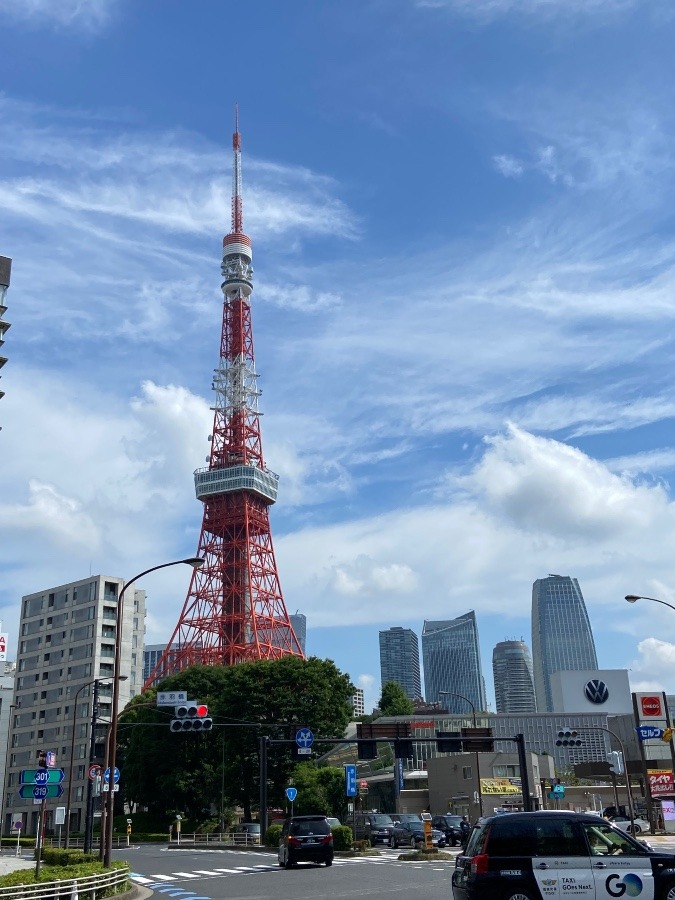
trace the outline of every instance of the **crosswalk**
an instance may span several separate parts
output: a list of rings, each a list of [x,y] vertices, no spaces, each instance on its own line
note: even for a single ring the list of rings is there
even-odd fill
[[[131,872],[131,878],[135,883],[161,892],[161,888],[170,884],[177,885],[184,882],[217,877],[228,877],[234,875],[259,874],[266,872],[279,871],[276,854],[256,854],[256,858],[262,857],[265,861],[252,865],[239,865],[206,867],[197,869],[179,869],[168,874],[143,875],[135,872]],[[389,849],[380,851],[379,856],[347,857],[334,857],[333,866],[353,866],[410,865],[398,859],[402,851]],[[201,851],[205,853],[218,852],[221,856],[231,853],[241,858],[241,854],[234,851],[224,851]],[[454,860],[437,861],[449,865],[454,865]]]

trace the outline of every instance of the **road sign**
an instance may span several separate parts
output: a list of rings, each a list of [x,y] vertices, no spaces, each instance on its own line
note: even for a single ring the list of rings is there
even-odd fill
[[[101,765],[94,764],[89,767],[88,771],[88,775],[89,779],[93,781],[101,777],[102,771]]]
[[[641,741],[661,738],[664,732],[663,729],[655,726],[647,725],[640,725],[636,730]]]
[[[46,753],[46,764],[48,768],[52,768],[56,766],[56,752],[49,749]]]
[[[314,737],[312,731],[307,728],[301,728],[296,732],[295,741],[299,748],[304,749],[310,749],[314,741]]]
[[[35,770],[22,770],[20,773],[20,784],[32,785],[33,784],[59,784],[64,780],[65,772],[63,769],[47,769],[43,768]]]
[[[187,703],[187,699],[188,695],[186,691],[175,691],[173,692],[158,692],[156,698],[156,704],[159,706],[174,706],[178,704]]]
[[[25,784],[21,786],[19,793],[23,799],[28,799],[41,800],[49,798],[57,798],[62,796],[64,791],[61,784],[45,784],[39,785]]]
[[[347,797],[354,797],[357,795],[356,776],[357,774],[356,765],[344,765],[345,775],[345,793]]]
[[[109,792],[110,790],[110,784],[105,782],[102,786],[102,791],[105,792]],[[113,783],[113,793],[119,791],[119,784],[115,783],[114,785]]]
[[[119,769],[115,766],[113,778],[115,785],[119,782],[120,777],[120,773]],[[104,774],[104,780],[107,784],[110,780],[110,769],[106,767]]]
[[[285,791],[286,797],[291,803],[295,801],[298,792],[295,787],[288,787]]]
[[[22,821],[20,820],[16,820],[13,824],[14,829],[18,831],[22,830]]]

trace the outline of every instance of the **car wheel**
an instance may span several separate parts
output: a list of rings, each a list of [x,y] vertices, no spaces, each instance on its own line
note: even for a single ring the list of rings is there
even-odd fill
[[[410,840],[410,847],[412,848],[416,848],[417,846],[417,842],[414,836],[412,836]]]
[[[675,881],[668,881],[660,895],[660,900],[675,900]]]
[[[633,827],[633,834],[640,834],[642,830],[641,826],[639,824],[635,823]]]
[[[294,864],[289,855],[286,859],[284,865],[284,869],[288,870],[292,868]]]
[[[398,849],[398,842],[396,838],[392,837],[390,840],[390,846],[394,849]]]
[[[328,867],[332,865],[333,861],[331,858],[329,858],[325,860],[325,865]]]
[[[531,895],[527,892],[523,890],[519,889],[511,889],[505,893],[502,900],[532,900]]]

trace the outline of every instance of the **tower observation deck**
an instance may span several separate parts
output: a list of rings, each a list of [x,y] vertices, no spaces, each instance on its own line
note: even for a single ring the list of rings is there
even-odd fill
[[[267,468],[263,457],[253,343],[250,299],[253,287],[251,239],[243,232],[241,142],[237,117],[233,142],[232,228],[223,240],[222,274],[223,310],[219,360],[213,374],[214,416],[208,465],[194,472],[195,491],[204,508],[197,555],[205,560],[203,567],[194,570],[185,604],[166,650],[146,680],[144,689],[192,664],[221,665],[292,655],[304,656],[283,601],[273,548],[269,520],[269,508],[277,499],[278,476]]]

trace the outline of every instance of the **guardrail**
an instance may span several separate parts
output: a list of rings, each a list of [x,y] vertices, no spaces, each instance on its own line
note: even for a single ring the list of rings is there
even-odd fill
[[[74,879],[73,878],[35,884],[27,884],[10,887],[0,887],[0,900],[57,900],[61,898],[68,900],[79,894],[83,897],[89,896],[95,898],[100,890],[123,884],[129,880],[130,868],[113,870],[95,875]]]
[[[216,844],[232,846],[261,846],[261,837],[259,833],[237,832],[230,831],[221,833],[189,833],[181,832],[179,839],[174,832],[169,835],[169,842],[171,845],[194,844]]]

